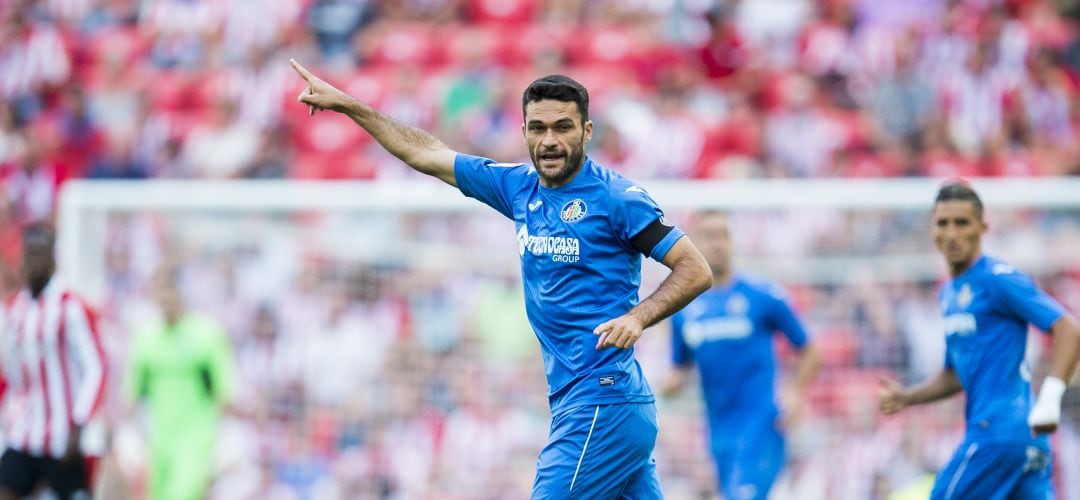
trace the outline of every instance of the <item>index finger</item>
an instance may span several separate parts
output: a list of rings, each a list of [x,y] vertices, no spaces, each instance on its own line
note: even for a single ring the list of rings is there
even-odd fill
[[[310,83],[314,75],[301,65],[294,59],[290,57],[290,63],[294,70],[306,81]]]

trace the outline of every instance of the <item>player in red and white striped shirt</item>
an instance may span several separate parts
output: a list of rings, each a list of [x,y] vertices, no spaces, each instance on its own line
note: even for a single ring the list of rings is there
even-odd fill
[[[81,431],[99,404],[104,388],[106,363],[92,313],[83,301],[54,277],[54,232],[43,226],[33,226],[24,231],[22,268],[25,287],[6,301],[0,313],[0,359],[8,386],[1,404],[3,412],[3,434],[7,448],[0,458],[0,500],[23,498],[40,485],[47,485],[60,499],[67,499],[87,490],[88,476],[79,443]]]

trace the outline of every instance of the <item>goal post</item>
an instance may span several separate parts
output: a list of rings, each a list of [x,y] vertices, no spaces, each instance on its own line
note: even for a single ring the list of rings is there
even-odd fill
[[[270,180],[266,181],[95,181],[77,180],[66,183],[60,197],[58,262],[76,288],[91,297],[98,297],[103,287],[96,263],[102,258],[105,217],[113,213],[155,212],[172,214],[197,213],[239,214],[344,211],[366,211],[370,213],[480,213],[491,210],[478,202],[464,198],[456,189],[427,179],[416,181],[367,182]],[[707,209],[738,211],[793,211],[806,210],[928,212],[942,179],[817,179],[809,180],[649,181],[645,187],[664,209],[676,213]],[[990,211],[1036,209],[1069,212],[1080,210],[1080,178],[983,178],[970,180]],[[1067,263],[1075,264],[1080,257],[1077,251]],[[1029,262],[1043,270],[1046,263]],[[493,222],[502,218],[491,216]]]

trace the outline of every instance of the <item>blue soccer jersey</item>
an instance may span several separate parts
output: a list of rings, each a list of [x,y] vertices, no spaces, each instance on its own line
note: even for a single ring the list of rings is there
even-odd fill
[[[794,346],[801,348],[808,340],[805,330],[793,312],[782,289],[777,285],[737,275],[727,287],[710,289],[672,317],[673,349],[673,362],[680,366],[694,361],[698,366],[714,442],[721,441],[732,431],[746,427],[751,422],[773,422],[778,412],[775,397],[776,364],[773,346],[773,334],[781,331]]]
[[[549,402],[553,414],[584,405],[616,403],[648,403],[655,400],[631,349],[594,349],[598,338],[593,331],[599,324],[627,313],[638,301],[641,255],[630,240],[663,216],[661,210],[641,187],[587,158],[580,172],[568,183],[555,189],[541,186],[535,169],[524,164],[499,164],[492,160],[458,153],[455,162],[455,179],[462,193],[488,205],[515,222],[528,318],[539,340],[549,386]],[[682,234],[676,227],[653,245],[649,257],[661,261]]]
[[[1029,371],[1024,362],[1028,323],[1046,332],[1065,313],[1061,305],[1037,288],[1033,280],[1009,264],[983,255],[965,272],[943,285],[940,296],[943,311],[946,339],[946,367],[955,371],[966,393],[966,441],[1016,443],[1031,443],[1032,439],[1027,417],[1033,403]],[[1048,449],[1048,442],[1044,436],[1034,441],[1042,448]]]

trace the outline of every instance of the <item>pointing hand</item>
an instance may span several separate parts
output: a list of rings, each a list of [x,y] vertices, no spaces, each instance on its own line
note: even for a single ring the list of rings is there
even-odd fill
[[[290,63],[294,69],[306,82],[307,86],[298,96],[298,101],[307,105],[309,109],[309,115],[313,115],[316,110],[330,109],[336,111],[341,111],[348,101],[349,96],[307,70],[294,59],[290,59]]]

